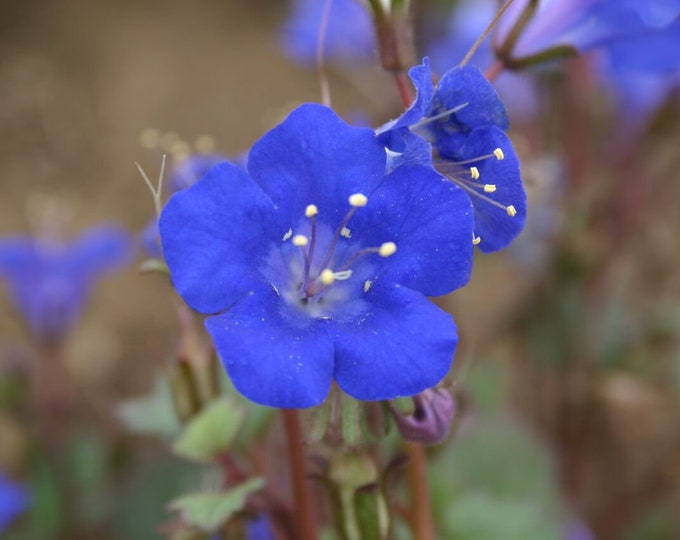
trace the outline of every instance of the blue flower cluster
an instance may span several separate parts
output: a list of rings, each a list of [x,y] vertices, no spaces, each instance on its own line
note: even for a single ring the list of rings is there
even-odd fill
[[[505,108],[493,87],[478,69],[472,66],[455,68],[446,73],[434,87],[429,62],[426,58],[423,64],[412,68],[409,73],[417,91],[417,99],[401,117],[379,129],[380,137],[390,151],[392,166],[407,163],[431,165],[462,188],[469,197],[474,208],[474,242],[483,252],[492,252],[505,248],[523,229],[526,218],[526,196],[521,178],[518,158],[506,133],[509,124]]]

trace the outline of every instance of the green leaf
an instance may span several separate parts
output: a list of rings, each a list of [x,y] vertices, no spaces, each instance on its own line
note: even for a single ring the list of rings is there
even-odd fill
[[[197,527],[206,532],[214,532],[223,525],[237,512],[243,509],[245,505],[245,500],[247,496],[261,489],[265,483],[263,478],[253,478],[227,491],[221,492],[205,492],[186,495],[170,503],[169,508],[180,513],[182,519],[186,524]]]
[[[170,385],[165,375],[159,375],[155,382],[152,392],[146,396],[125,401],[118,406],[117,413],[118,417],[130,431],[139,434],[154,435],[168,438],[176,435],[182,429],[175,412]]]
[[[196,416],[191,420],[173,446],[174,452],[181,457],[194,461],[205,462],[210,462],[220,453],[230,448],[245,418],[245,410],[238,406],[230,397],[222,397],[211,402]]]

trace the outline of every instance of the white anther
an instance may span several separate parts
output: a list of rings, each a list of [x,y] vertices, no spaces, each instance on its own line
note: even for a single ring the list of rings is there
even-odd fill
[[[351,195],[348,199],[349,203],[352,207],[363,207],[367,205],[368,199],[364,194],[360,193],[356,193]]]
[[[493,152],[493,153],[497,159],[498,160],[502,160],[505,158],[504,153],[501,148],[496,148]]]
[[[308,243],[308,239],[306,236],[302,235],[295,235],[292,239],[292,244],[298,247],[303,247],[307,245]]]
[[[379,247],[378,254],[382,257],[388,257],[392,255],[397,251],[397,245],[393,242],[385,242]]]
[[[477,236],[473,236],[472,243],[473,245],[477,245],[481,243],[481,237]]]
[[[367,293],[370,289],[372,286],[373,282],[370,280],[366,280],[363,285],[363,289],[364,293]]]
[[[496,185],[490,184],[485,184],[483,190],[487,193],[491,193],[495,192],[497,188]]]
[[[471,167],[470,168],[470,172],[472,179],[476,180],[479,179],[480,175],[478,168],[474,166],[473,166]]]
[[[283,240],[284,242],[291,238],[293,234],[292,228],[289,228],[282,238],[282,242]]]
[[[311,218],[317,215],[318,213],[318,209],[316,205],[312,204],[309,204],[305,209],[305,215],[307,218]]]
[[[513,205],[510,205],[506,207],[507,214],[511,217],[514,217],[517,213],[516,209],[515,208]]]
[[[341,236],[348,239],[351,238],[351,232],[349,228],[345,227],[343,227],[340,232]]]
[[[334,273],[331,269],[327,268],[320,273],[319,278],[319,279],[323,285],[330,285],[334,282],[335,278],[335,274]]]
[[[339,271],[334,273],[334,278],[337,280],[345,280],[349,279],[352,275],[354,271],[347,269],[349,270],[345,270]]]

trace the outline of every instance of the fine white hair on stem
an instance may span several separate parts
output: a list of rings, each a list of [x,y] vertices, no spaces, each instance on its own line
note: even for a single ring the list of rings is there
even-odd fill
[[[155,187],[146,173],[139,163],[135,162],[137,168],[145,183],[152,195],[156,216],[160,217],[162,206],[162,190],[166,161],[166,155],[163,153],[158,180]]]

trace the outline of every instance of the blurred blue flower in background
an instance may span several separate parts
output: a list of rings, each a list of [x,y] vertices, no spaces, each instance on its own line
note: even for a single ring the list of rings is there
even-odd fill
[[[205,324],[236,388],[250,400],[274,407],[299,408],[317,405],[326,398],[333,378],[347,394],[362,400],[378,400],[413,395],[437,384],[448,372],[458,338],[452,318],[424,297],[446,294],[468,282],[472,260],[472,208],[465,192],[427,166],[399,167],[386,176],[386,149],[370,129],[349,126],[325,106],[306,104],[293,111],[286,120],[258,141],[249,153],[248,172],[229,164],[220,164],[189,189],[174,194],[161,214],[160,227],[163,249],[174,286],[192,308],[209,315]]]
[[[470,197],[475,213],[474,236],[473,241],[484,253],[504,249],[523,229],[526,218],[526,198],[517,157],[510,141],[505,132],[509,124],[505,108],[494,88],[476,67],[468,65],[453,69],[444,74],[437,85],[433,86],[428,58],[422,64],[411,69],[409,74],[417,90],[416,100],[401,117],[378,130],[380,138],[391,152],[392,164],[415,162],[430,164],[464,190]],[[432,148],[437,152],[432,160]]]
[[[324,57],[328,60],[342,62],[366,61],[374,58],[376,46],[372,20],[368,9],[356,0],[333,0],[330,11],[323,45]],[[281,28],[280,39],[286,53],[291,59],[303,65],[312,66],[316,64],[319,33],[326,0],[293,0],[291,14]]]
[[[582,52],[609,45],[613,43],[666,27],[678,18],[680,11],[680,0],[539,0],[535,13],[517,42],[513,55],[519,57],[528,56],[558,45],[569,45]],[[499,22],[498,31],[501,42],[524,10],[530,0],[516,0],[510,7]]]
[[[12,482],[0,472],[0,533],[2,533],[18,515],[25,511],[28,505],[29,499],[27,492],[21,485]]]
[[[105,274],[124,267],[131,259],[131,243],[127,233],[116,226],[103,226],[88,230],[69,244],[50,237],[11,236],[0,240],[0,276],[7,284],[14,306],[23,317],[37,338],[48,341],[59,340],[76,323],[84,305],[91,293],[97,279]]]

